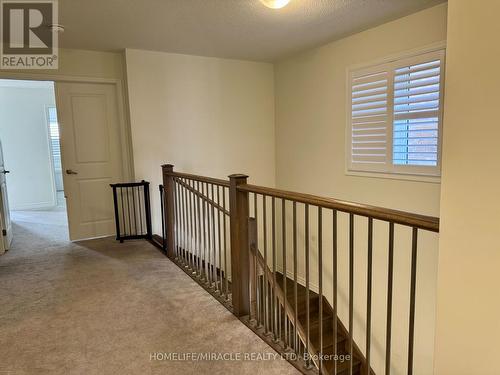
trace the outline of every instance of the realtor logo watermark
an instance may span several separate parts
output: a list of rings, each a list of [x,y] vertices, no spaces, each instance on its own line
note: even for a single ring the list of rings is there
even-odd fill
[[[58,25],[58,7],[57,0],[32,1],[8,0],[0,0],[1,39],[0,64],[0,69],[58,69],[58,34],[52,30],[51,25]]]

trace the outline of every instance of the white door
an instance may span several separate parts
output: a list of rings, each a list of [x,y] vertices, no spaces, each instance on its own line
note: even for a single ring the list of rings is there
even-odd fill
[[[115,231],[114,216],[112,194],[109,184],[122,181],[122,164],[119,122],[116,87],[110,84],[67,83],[56,83],[57,108],[60,127],[60,132],[64,187],[67,205],[70,239],[75,240],[113,235]]]
[[[2,239],[0,242],[0,254],[2,254],[9,249],[12,241],[13,236],[12,225],[10,218],[10,213],[9,208],[6,181],[6,174],[10,172],[5,169],[3,156],[3,152],[1,142],[0,143],[0,224],[2,232]]]

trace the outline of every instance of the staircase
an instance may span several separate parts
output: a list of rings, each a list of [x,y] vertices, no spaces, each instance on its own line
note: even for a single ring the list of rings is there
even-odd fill
[[[318,294],[309,290],[310,341],[311,345],[310,351],[316,353],[322,353],[326,359],[322,362],[324,374],[333,374],[335,363],[338,375],[346,375],[350,373],[351,359],[333,361],[335,354],[340,358],[347,358],[350,352],[349,347],[349,336],[347,330],[344,326],[341,321],[337,319],[337,325],[334,336],[334,313],[333,309],[325,297],[322,297],[322,324],[320,324],[320,314],[319,310],[320,302],[320,298]],[[307,324],[307,292],[304,286],[297,284],[298,316],[298,321],[305,328]],[[365,363],[365,359],[357,347],[353,349],[352,368],[352,375],[362,374],[361,370]],[[294,281],[287,277],[287,299],[290,305],[294,305]],[[282,273],[278,273],[277,280],[280,289],[284,289],[283,277]],[[322,333],[322,343],[321,340],[321,331]]]
[[[280,311],[276,315],[279,327],[275,329],[278,333],[275,341],[281,341],[284,347],[293,346],[291,336],[287,331],[296,328],[301,342],[297,351],[305,351],[318,358],[311,361],[323,374],[335,374],[340,375],[355,374],[362,374],[362,370],[366,365],[366,361],[358,347],[353,342],[352,359],[350,357],[350,338],[347,330],[339,319],[334,319],[335,315],[333,309],[325,297],[321,296],[321,312],[320,308],[320,296],[289,277],[286,277],[286,289],[283,273],[277,271],[275,277],[269,267],[265,267],[265,262],[259,251],[257,255],[259,269],[263,272],[258,277],[258,283],[260,290],[260,306],[264,306],[266,298],[266,292],[263,287],[266,281],[263,273],[265,268],[267,269],[267,283],[268,287],[267,304]],[[254,316],[261,314],[265,315],[265,311],[254,312]],[[267,325],[272,326],[272,317],[268,314],[271,318]],[[309,336],[309,346],[305,345]],[[320,354],[324,359],[319,362]],[[286,300],[284,296],[284,290],[286,290]],[[336,320],[336,329],[333,328]]]
[[[161,192],[163,233],[158,243],[168,256],[250,328],[304,374],[335,375],[374,375],[370,360],[372,331],[372,277],[374,222],[385,222],[388,247],[386,327],[386,337],[377,339],[385,343],[385,371],[376,371],[390,375],[391,371],[392,306],[400,301],[393,301],[394,259],[395,225],[410,229],[411,263],[410,267],[407,374],[413,374],[418,235],[420,231],[439,233],[439,219],[395,210],[247,184],[247,175],[233,175],[227,180],[175,172],[172,165],[164,165]],[[356,315],[365,313],[366,332],[362,332],[367,339],[362,352],[353,340],[354,304],[354,273],[366,273],[366,311],[356,311]],[[366,226],[366,268],[360,269],[354,263],[354,242],[360,240],[355,231],[355,217],[362,217]],[[341,235],[348,239],[347,251],[348,267],[344,272],[349,280],[346,290],[338,291],[337,239]],[[323,265],[324,217],[328,217],[328,249],[333,259],[333,264]],[[342,322],[336,313],[337,297],[341,291],[346,297],[344,308],[348,310],[347,322]],[[322,281],[332,282],[333,305],[322,295]],[[317,272],[318,292],[312,291],[309,282],[311,272]],[[338,226],[337,218],[340,214],[346,218],[347,228]],[[307,282],[297,282],[297,268],[302,272],[300,279]],[[311,243],[315,243],[314,258],[311,257]],[[328,277],[322,277],[326,266],[330,272]],[[283,238],[292,240],[278,241],[278,232]],[[287,270],[285,277],[279,270]],[[281,262],[277,270],[277,258]],[[257,249],[259,242],[263,248]]]

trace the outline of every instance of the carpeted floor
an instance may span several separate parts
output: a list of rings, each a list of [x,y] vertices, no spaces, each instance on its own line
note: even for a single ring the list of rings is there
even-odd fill
[[[66,227],[50,220],[34,220],[28,216],[16,218],[14,225],[15,235],[12,249],[0,258],[0,374],[121,374],[294,374],[299,373],[284,360],[248,361],[167,361],[157,354],[157,360],[151,359],[152,353],[257,353],[261,357],[276,353],[249,330],[192,280],[146,241],[136,241],[120,244],[110,238],[74,243],[67,242]]]

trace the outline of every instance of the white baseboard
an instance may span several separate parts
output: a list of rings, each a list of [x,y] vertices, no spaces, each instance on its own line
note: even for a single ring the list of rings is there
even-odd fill
[[[12,211],[36,210],[51,209],[56,207],[56,202],[54,201],[47,201],[49,202],[44,202],[32,203],[16,205],[11,206],[10,209]]]

